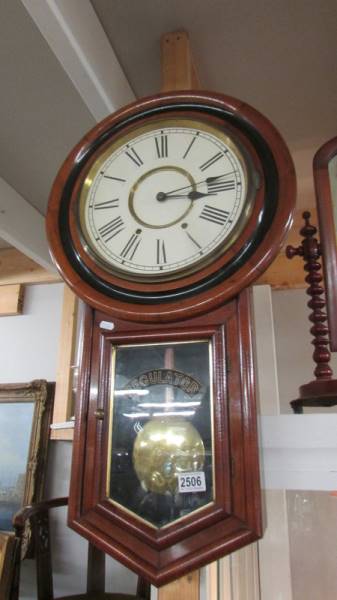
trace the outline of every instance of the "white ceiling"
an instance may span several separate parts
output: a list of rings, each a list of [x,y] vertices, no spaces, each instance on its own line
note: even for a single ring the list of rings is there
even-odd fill
[[[337,0],[264,0],[141,0],[10,0],[0,5],[0,59],[1,77],[0,112],[1,127],[0,144],[0,177],[19,194],[17,200],[3,205],[5,190],[0,188],[0,236],[21,249],[38,233],[30,232],[27,220],[27,235],[16,243],[16,219],[20,218],[20,203],[26,202],[44,215],[53,178],[69,150],[106,113],[131,100],[133,96],[128,83],[137,97],[156,93],[160,86],[160,36],[170,31],[184,29],[189,32],[193,53],[203,87],[229,94],[249,103],[266,115],[278,128],[288,144],[294,160],[298,178],[298,207],[313,206],[314,200],[311,167],[313,155],[320,145],[337,134]],[[3,215],[9,220],[10,236],[6,231]],[[96,103],[95,92],[105,104],[103,108]],[[114,63],[116,57],[126,79]],[[9,215],[11,206],[15,215]]]

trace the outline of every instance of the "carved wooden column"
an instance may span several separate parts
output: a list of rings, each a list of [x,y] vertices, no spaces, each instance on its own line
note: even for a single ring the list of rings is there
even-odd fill
[[[327,325],[327,316],[325,312],[325,296],[322,284],[323,277],[321,273],[321,265],[320,261],[321,253],[320,244],[316,238],[317,228],[310,223],[311,213],[307,211],[302,214],[305,224],[299,232],[303,237],[300,247],[287,246],[286,251],[287,258],[291,259],[295,256],[301,256],[305,262],[304,269],[307,273],[305,280],[308,284],[307,293],[310,297],[307,305],[312,311],[308,319],[313,323],[310,332],[313,336],[312,343],[314,347],[313,359],[316,364],[314,372],[316,379],[300,387],[298,399],[291,401],[291,405],[295,413],[303,413],[303,407],[329,407],[337,405],[337,380],[333,379],[333,374],[330,364],[331,355],[329,349],[329,331]]]

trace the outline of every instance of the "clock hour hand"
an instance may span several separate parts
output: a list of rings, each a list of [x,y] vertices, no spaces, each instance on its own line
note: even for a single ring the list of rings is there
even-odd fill
[[[187,194],[188,199],[192,200],[196,200],[203,197],[217,195],[213,193],[204,193],[196,191],[193,190]]]

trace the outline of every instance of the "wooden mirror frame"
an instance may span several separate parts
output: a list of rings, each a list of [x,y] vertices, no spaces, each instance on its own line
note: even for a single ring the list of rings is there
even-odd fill
[[[337,137],[334,137],[323,145],[316,153],[313,160],[313,169],[317,207],[320,233],[320,239],[325,280],[325,289],[329,328],[330,347],[332,351],[337,351],[337,225],[334,213],[334,203],[337,204],[337,197],[333,198],[328,169],[329,163],[337,154]]]

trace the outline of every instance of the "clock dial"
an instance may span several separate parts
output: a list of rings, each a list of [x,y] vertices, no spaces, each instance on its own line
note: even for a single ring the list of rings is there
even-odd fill
[[[254,197],[252,168],[238,141],[216,128],[197,121],[182,119],[167,119],[137,128],[107,148],[91,167],[86,177],[79,203],[79,227],[85,242],[85,249],[108,270],[118,273],[121,277],[148,280],[160,278],[170,279],[195,270],[226,250],[238,236],[250,215]]]

